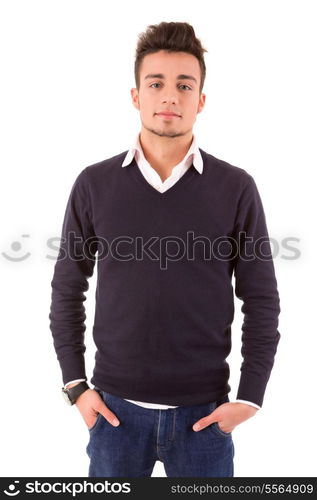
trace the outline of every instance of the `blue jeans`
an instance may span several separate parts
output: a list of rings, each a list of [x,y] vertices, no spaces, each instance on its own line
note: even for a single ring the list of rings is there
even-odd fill
[[[221,430],[217,422],[210,425],[200,431],[195,432],[192,427],[195,422],[209,414],[220,405],[229,401],[228,394],[220,400],[204,404],[166,409],[149,409],[129,402],[122,398],[103,391],[95,387],[106,405],[118,418],[120,422],[120,426],[114,427],[99,412],[95,424],[89,430],[89,440],[86,451],[90,459],[89,472],[89,477],[150,477],[157,460],[162,461],[167,477],[233,477],[234,473],[233,461],[234,453],[234,446],[231,433],[227,433]]]

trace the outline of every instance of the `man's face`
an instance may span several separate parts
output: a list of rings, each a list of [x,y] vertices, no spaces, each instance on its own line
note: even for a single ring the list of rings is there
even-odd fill
[[[153,54],[149,54],[144,57],[140,70],[140,88],[138,93],[136,88],[131,89],[131,93],[133,104],[140,112],[140,116],[143,127],[158,136],[175,137],[184,135],[192,130],[197,115],[203,108],[206,96],[199,93],[199,88],[201,76],[199,63],[196,57],[184,52],[167,52],[162,50]],[[166,111],[179,115],[170,117],[158,114]]]

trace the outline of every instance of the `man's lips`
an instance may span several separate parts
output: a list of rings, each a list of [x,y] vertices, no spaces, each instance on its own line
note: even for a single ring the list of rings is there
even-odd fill
[[[169,117],[170,118],[175,117],[179,117],[181,116],[177,114],[172,112],[161,112],[159,113],[155,113],[159,116]]]

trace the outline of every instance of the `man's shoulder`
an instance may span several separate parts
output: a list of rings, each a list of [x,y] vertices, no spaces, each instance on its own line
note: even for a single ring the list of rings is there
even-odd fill
[[[124,151],[113,156],[95,163],[89,165],[84,168],[85,172],[90,176],[97,176],[100,174],[112,173],[113,170],[121,166],[128,151],[128,150]]]
[[[88,186],[93,186],[94,190],[98,185],[104,185],[104,183],[109,184],[115,177],[115,173],[120,171],[123,162],[128,150],[108,158],[88,165],[82,168],[77,175],[76,184],[83,187],[84,190]]]
[[[236,181],[241,180],[245,182],[250,181],[253,176],[243,168],[215,156],[199,148],[201,152],[203,160],[207,167],[207,171],[211,173],[216,173],[217,175],[226,177]]]

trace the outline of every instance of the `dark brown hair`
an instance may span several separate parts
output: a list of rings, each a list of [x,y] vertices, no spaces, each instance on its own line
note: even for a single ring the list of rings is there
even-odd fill
[[[168,52],[186,52],[193,55],[198,59],[201,71],[201,79],[199,93],[202,92],[206,74],[206,68],[204,60],[204,52],[209,52],[201,45],[201,41],[195,36],[194,28],[189,24],[185,22],[161,22],[160,24],[148,26],[146,31],[138,35],[138,40],[135,57],[134,71],[135,77],[136,87],[139,91],[140,85],[140,68],[144,57],[149,54],[164,50]]]

